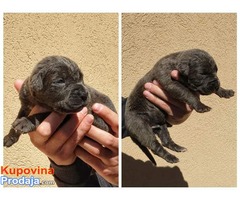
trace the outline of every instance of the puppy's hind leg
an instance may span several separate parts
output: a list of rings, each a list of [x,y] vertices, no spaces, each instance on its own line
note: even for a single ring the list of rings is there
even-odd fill
[[[166,125],[162,125],[160,126],[158,127],[160,128],[153,129],[154,133],[156,133],[159,137],[161,139],[162,145],[174,151],[179,152],[185,152],[187,149],[186,148],[179,145],[174,142],[171,138],[168,130]]]
[[[171,154],[163,148],[159,142],[158,142],[156,138],[155,139],[151,144],[149,148],[151,149],[153,153],[161,157],[165,160],[170,163],[175,163],[179,162],[179,159],[175,156]]]
[[[139,147],[143,152],[150,160],[155,166],[157,165],[155,160],[152,155],[149,151],[147,147],[143,146],[138,140],[132,137],[131,136],[132,141],[138,145]]]
[[[175,163],[179,162],[179,159],[173,155],[171,154],[163,148],[156,138],[154,133],[153,132],[151,127],[144,121],[142,120],[135,123],[134,129],[132,129],[133,127],[129,129],[130,135],[132,137],[136,140],[142,145],[148,148],[155,154],[164,159],[168,162],[171,163]],[[135,134],[130,134],[133,133]]]

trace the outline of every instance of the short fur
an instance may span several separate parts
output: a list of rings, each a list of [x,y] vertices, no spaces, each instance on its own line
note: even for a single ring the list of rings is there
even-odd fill
[[[159,60],[151,70],[141,79],[139,81],[129,96],[127,100],[125,112],[125,123],[126,129],[135,143],[144,151],[152,162],[156,165],[156,162],[148,150],[147,147],[155,154],[161,157],[171,163],[175,163],[179,161],[178,158],[171,154],[162,147],[164,146],[174,151],[181,152],[187,149],[174,143],[170,136],[167,128],[166,113],[145,98],[143,94],[145,83],[155,80],[159,82],[165,91],[166,91],[174,98],[190,105],[195,110],[200,113],[206,112],[210,111],[211,108],[203,104],[195,94],[198,93],[202,95],[209,95],[213,93],[217,94],[219,97],[228,98],[234,96],[234,90],[226,90],[220,87],[220,82],[217,76],[217,66],[213,58],[205,51],[197,49],[193,49],[191,50],[183,51],[171,54]],[[180,74],[180,80],[176,81],[172,79],[170,73],[174,70],[178,70]],[[162,145],[158,142],[155,136],[155,133],[160,138]]]
[[[115,112],[116,110],[109,97],[84,84],[83,78],[83,74],[75,62],[63,56],[49,56],[40,61],[33,70],[31,76],[26,79],[20,91],[19,95],[21,103],[21,107],[17,117],[13,123],[9,134],[4,137],[4,146],[9,147],[16,143],[22,133],[27,133],[36,130],[36,128],[52,111],[69,114],[76,113],[86,106],[90,112],[95,116],[94,125],[109,132],[109,126],[99,117],[93,113],[92,113],[91,108],[94,103],[103,103]],[[48,109],[50,112],[28,116],[31,110],[36,105],[40,105]]]

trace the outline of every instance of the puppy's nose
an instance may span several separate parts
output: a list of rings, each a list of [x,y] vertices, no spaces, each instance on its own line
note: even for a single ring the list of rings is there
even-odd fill
[[[83,101],[86,101],[88,96],[88,93],[87,92],[83,92],[80,96]]]
[[[84,101],[86,100],[88,95],[87,91],[78,89],[76,89],[72,91],[72,97],[77,98],[79,98]]]

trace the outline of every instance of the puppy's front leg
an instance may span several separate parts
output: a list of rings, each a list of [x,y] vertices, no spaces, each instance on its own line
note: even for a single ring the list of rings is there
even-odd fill
[[[211,110],[211,108],[202,103],[198,97],[194,94],[186,87],[180,83],[176,81],[172,81],[166,84],[161,84],[166,86],[163,88],[174,98],[188,104],[199,113],[207,112]]]
[[[9,147],[11,146],[18,141],[21,134],[30,132],[35,130],[38,125],[51,113],[49,112],[45,112],[47,113],[40,113],[32,115],[31,116],[18,118],[13,122],[12,127],[9,132],[4,138],[4,146]]]
[[[214,93],[217,95],[222,98],[229,98],[233,96],[234,96],[234,91],[232,90],[228,90],[221,87]]]
[[[9,147],[11,146],[18,141],[21,134],[21,132],[19,131],[14,130],[16,129],[11,128],[8,134],[8,136],[7,134],[4,138],[4,142],[3,143],[5,147]]]
[[[12,127],[9,132],[4,138],[4,146],[9,147],[11,146],[18,141],[21,134],[30,132],[35,130],[36,128],[36,127],[27,117],[23,117],[19,119],[17,119],[13,122]]]

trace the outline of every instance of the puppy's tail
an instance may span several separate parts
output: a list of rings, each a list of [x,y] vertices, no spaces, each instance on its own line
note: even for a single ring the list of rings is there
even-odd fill
[[[147,147],[143,146],[139,141],[134,138],[131,137],[131,138],[135,144],[137,144],[139,147],[143,152],[155,166],[157,165],[155,160],[150,152]]]

